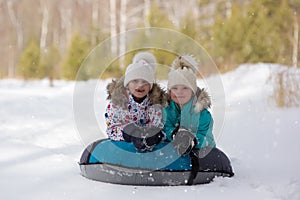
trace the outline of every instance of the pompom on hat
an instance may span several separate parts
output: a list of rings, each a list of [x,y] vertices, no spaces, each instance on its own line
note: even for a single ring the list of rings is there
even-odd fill
[[[154,55],[148,52],[138,52],[134,57],[132,62],[127,68],[125,73],[124,84],[125,88],[129,82],[136,79],[142,79],[146,81],[150,84],[152,89],[153,84],[155,81],[155,73],[157,65],[155,56]]]
[[[140,61],[144,61],[148,63],[152,66],[154,71],[156,71],[157,63],[156,59],[154,55],[148,52],[140,52],[136,54],[133,59],[133,63],[138,63]]]
[[[185,55],[181,56],[178,56],[173,62],[171,68],[171,70],[168,75],[168,89],[170,89],[174,86],[177,85],[183,85],[190,88],[194,93],[197,91],[197,77],[196,75],[198,71],[198,67],[199,67],[198,63],[194,57],[189,55]]]

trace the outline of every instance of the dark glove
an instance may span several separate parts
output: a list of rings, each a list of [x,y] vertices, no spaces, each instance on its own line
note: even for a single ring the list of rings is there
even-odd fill
[[[147,147],[144,141],[144,138],[137,137],[133,137],[132,140],[133,145],[134,145],[136,150],[140,152],[143,152],[147,150]]]
[[[145,145],[147,148],[147,150],[152,150],[155,146],[161,142],[164,136],[160,128],[156,127],[145,127],[144,129],[143,136]]]
[[[134,123],[132,123],[125,126],[122,132],[123,132],[123,137],[126,142],[132,142],[137,150],[140,151],[144,151],[146,150],[146,146],[143,141],[143,137],[142,139],[141,134],[143,132],[141,127],[138,126]]]
[[[151,151],[162,139],[163,137],[163,133],[162,133],[160,128],[154,127],[139,127],[133,123],[128,125],[123,129],[123,136],[124,140],[128,142],[132,142],[137,150],[142,152],[147,150]]]
[[[195,136],[195,135],[185,128],[184,127],[180,127],[176,134],[174,134],[173,139],[173,144],[175,149],[179,155],[185,155],[189,154],[192,149],[197,145],[197,140]]]
[[[126,125],[123,130],[122,133],[124,134],[122,134],[125,141],[128,142],[132,142],[132,138],[135,137],[137,137],[139,135],[140,131],[139,127],[137,126],[133,123]]]
[[[140,135],[136,137],[132,137],[132,141],[137,150],[142,152],[148,150],[148,151],[152,151],[155,146],[161,141],[163,137],[163,133],[161,132],[160,128],[154,127],[142,127],[144,128],[140,128]]]

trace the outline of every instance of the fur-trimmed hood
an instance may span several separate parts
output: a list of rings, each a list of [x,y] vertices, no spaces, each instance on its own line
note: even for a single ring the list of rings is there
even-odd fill
[[[124,76],[120,78],[115,80],[111,80],[113,81],[107,85],[107,91],[108,95],[107,99],[112,101],[115,105],[121,106],[123,109],[127,109],[128,97],[127,90],[124,86]],[[165,106],[167,102],[167,95],[166,93],[158,84],[154,83],[151,90],[150,89],[149,96],[148,96],[152,103],[154,105],[158,104],[162,106]]]
[[[198,87],[195,95],[193,104],[194,106],[194,111],[196,112],[200,112],[204,109],[207,109],[211,107],[211,99],[207,91],[204,89],[203,88],[201,89]]]

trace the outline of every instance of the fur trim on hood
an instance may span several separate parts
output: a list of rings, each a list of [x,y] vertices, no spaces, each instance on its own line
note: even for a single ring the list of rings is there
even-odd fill
[[[127,90],[124,86],[124,77],[114,80],[110,83],[106,87],[108,95],[107,99],[112,101],[115,105],[121,106],[123,109],[127,109],[127,105],[128,99]],[[154,83],[149,93],[149,98],[152,102],[153,105],[159,104],[160,105],[165,106],[167,102],[167,95],[166,93],[158,84]]]
[[[196,92],[193,104],[194,104],[194,111],[196,112],[200,112],[204,109],[207,109],[211,107],[211,99],[207,91],[204,90],[206,89],[201,89],[198,87]]]

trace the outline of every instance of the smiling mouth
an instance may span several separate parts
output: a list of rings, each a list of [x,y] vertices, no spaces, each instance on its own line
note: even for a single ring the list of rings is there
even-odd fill
[[[139,89],[134,90],[139,93],[142,93],[146,90]]]

